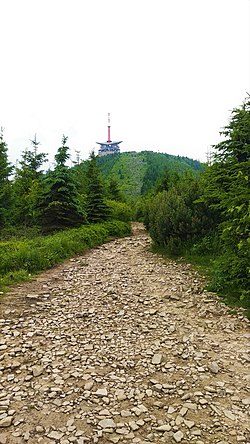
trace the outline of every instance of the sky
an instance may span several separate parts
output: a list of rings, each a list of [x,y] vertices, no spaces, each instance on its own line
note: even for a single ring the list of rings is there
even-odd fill
[[[250,90],[250,0],[0,0],[0,40],[1,44],[0,59],[0,126],[4,128],[4,138],[8,146],[9,160],[14,163],[20,159],[23,151],[31,148],[31,141],[35,134],[40,143],[39,152],[47,152],[51,163],[64,135],[67,136],[73,162],[80,150],[80,159],[85,160],[93,149],[98,150],[97,142],[105,142],[107,138],[107,115],[111,113],[111,137],[113,141],[122,140],[121,152],[149,150],[183,156],[205,161],[211,146],[221,141],[220,131],[228,124],[232,110],[242,104]]]

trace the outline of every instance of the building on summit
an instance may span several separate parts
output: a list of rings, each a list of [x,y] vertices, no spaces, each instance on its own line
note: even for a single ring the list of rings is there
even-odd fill
[[[101,156],[105,156],[107,155],[120,153],[120,149],[119,144],[123,142],[122,141],[116,142],[112,142],[110,136],[110,113],[108,113],[108,140],[105,142],[95,142],[100,145],[100,147],[98,151],[98,155]]]

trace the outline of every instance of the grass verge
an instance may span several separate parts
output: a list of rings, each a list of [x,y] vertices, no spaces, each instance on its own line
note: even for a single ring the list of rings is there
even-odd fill
[[[35,237],[34,239],[18,240],[12,240],[4,242],[0,242],[0,290],[2,293],[6,290],[8,286],[22,281],[29,280],[33,275],[38,273],[64,261],[66,259],[75,255],[80,254],[89,249],[102,244],[111,238],[122,237],[131,234],[131,224],[125,222],[114,220],[99,224],[85,225],[79,228],[62,231],[52,235]]]
[[[232,308],[232,314],[235,308],[240,307],[244,309],[244,313],[247,318],[250,319],[250,305],[249,298],[242,299],[239,292],[236,287],[231,286],[223,289],[218,288],[217,270],[216,263],[219,259],[218,256],[209,254],[198,255],[196,254],[191,254],[190,251],[183,252],[181,257],[177,256],[169,255],[165,248],[154,245],[153,244],[152,249],[153,252],[162,256],[166,258],[172,259],[178,262],[187,262],[193,265],[196,270],[203,276],[205,277],[207,283],[206,288],[209,291],[216,293],[221,299],[223,303]]]

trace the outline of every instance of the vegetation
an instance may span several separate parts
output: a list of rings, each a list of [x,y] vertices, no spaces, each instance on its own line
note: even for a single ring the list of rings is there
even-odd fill
[[[144,212],[144,221],[156,245],[163,248],[172,255],[185,255],[192,259],[206,256],[209,264],[211,280],[210,288],[229,299],[250,308],[250,215],[250,105],[249,99],[238,109],[233,110],[232,117],[229,124],[222,133],[225,139],[214,148],[213,163],[198,175],[185,172],[174,177],[167,171],[155,189],[150,198],[145,201]],[[139,206],[139,213],[144,211]]]
[[[47,174],[43,182],[43,188],[37,206],[39,209],[39,214],[38,219],[45,233],[56,231],[69,227],[76,227],[87,222],[86,212],[83,205],[81,205],[83,201],[77,190],[72,173],[66,165],[66,161],[70,158],[68,152],[69,148],[66,146],[67,138],[63,135],[62,144],[55,156],[56,165],[55,169]]]
[[[11,282],[48,267],[68,256],[100,243],[109,236],[127,234],[130,219],[143,221],[150,233],[156,247],[172,255],[186,257],[209,268],[211,289],[245,306],[250,307],[250,237],[250,102],[248,98],[241,107],[233,110],[230,122],[223,132],[224,140],[215,147],[211,165],[204,165],[197,161],[183,157],[148,151],[123,153],[110,156],[96,157],[92,151],[89,160],[68,167],[69,153],[67,137],[63,136],[62,143],[56,154],[54,169],[46,171],[42,169],[47,157],[46,153],[38,153],[39,143],[35,136],[30,150],[24,150],[20,162],[15,168],[8,163],[7,148],[2,129],[0,136],[0,236],[3,241],[0,245],[0,272],[2,283]]]
[[[20,281],[29,279],[33,273],[37,273],[63,261],[67,258],[79,253],[81,254],[89,248],[102,244],[111,237],[121,237],[130,234],[131,229],[130,224],[120,221],[109,221],[102,224],[95,224],[67,230],[61,231],[49,236],[37,237],[33,239],[13,240],[4,242],[0,242],[0,290],[3,291],[6,286]]]
[[[190,170],[197,171],[201,171],[204,167],[200,162],[188,158],[161,153],[157,153],[150,151],[144,151],[140,152],[130,152],[97,158],[97,162],[104,179],[110,178],[117,181],[123,198],[135,204],[140,196],[149,194],[156,185],[160,182],[167,169],[172,175]]]
[[[109,215],[108,207],[105,201],[105,197],[104,188],[101,179],[99,171],[97,166],[96,157],[93,151],[90,156],[90,160],[88,165],[86,174],[87,176],[87,213],[88,221],[94,223],[100,222],[104,221],[108,219]]]

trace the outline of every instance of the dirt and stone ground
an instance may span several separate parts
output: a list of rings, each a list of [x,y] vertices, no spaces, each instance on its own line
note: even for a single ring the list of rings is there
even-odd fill
[[[249,342],[249,323],[242,313],[232,314],[214,295],[203,290],[204,280],[193,271],[191,266],[164,260],[149,251],[150,240],[141,226],[136,226],[133,236],[113,241],[68,261],[41,275],[32,282],[21,285],[0,301],[0,444],[133,443],[173,443],[217,444],[250,443]]]

